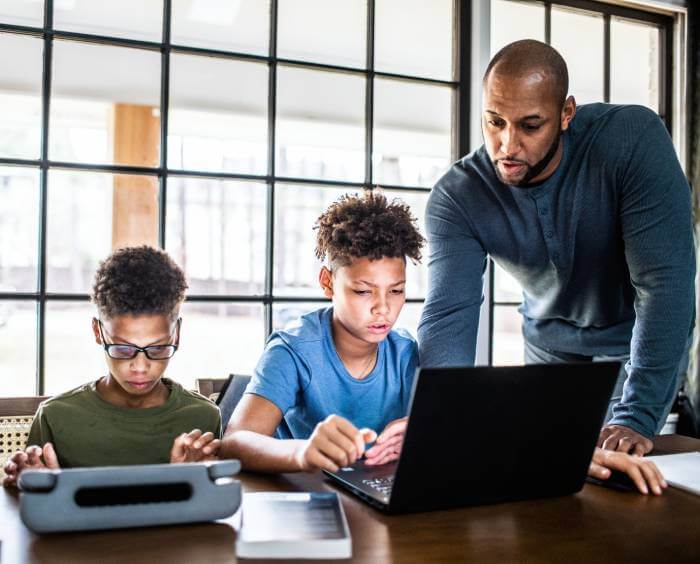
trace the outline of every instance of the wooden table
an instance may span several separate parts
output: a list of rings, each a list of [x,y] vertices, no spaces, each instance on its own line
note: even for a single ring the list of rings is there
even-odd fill
[[[700,563],[700,497],[671,488],[661,497],[645,496],[586,485],[580,494],[559,498],[400,516],[385,516],[345,493],[341,494],[353,538],[354,562],[562,562],[566,564],[607,562],[659,563]],[[0,539],[2,543],[1,563],[41,562],[162,563],[179,562],[212,564],[235,561],[235,517],[217,523],[78,534],[34,535],[19,520],[17,494],[6,490],[0,494]],[[275,490],[282,491],[335,489],[319,475],[290,474],[277,476],[243,474],[241,480],[246,491]],[[657,438],[655,455],[700,449],[700,441],[676,435]]]

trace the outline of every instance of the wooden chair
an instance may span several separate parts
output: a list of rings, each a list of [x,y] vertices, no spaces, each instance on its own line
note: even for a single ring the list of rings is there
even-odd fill
[[[219,394],[226,385],[230,378],[198,378],[196,381],[197,392],[215,402],[216,402]]]
[[[45,396],[37,396],[35,397],[22,397],[0,398],[0,479],[4,478],[4,465],[14,452],[26,448],[30,429],[36,412],[40,403],[49,397]]]
[[[219,407],[221,411],[222,421],[222,426],[224,431],[233,412],[237,404],[241,399],[248,384],[251,378],[249,375],[232,374],[226,379],[196,379],[198,392],[216,403]]]

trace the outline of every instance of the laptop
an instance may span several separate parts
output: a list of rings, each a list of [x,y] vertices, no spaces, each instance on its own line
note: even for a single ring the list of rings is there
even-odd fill
[[[365,466],[362,460],[337,472],[325,472],[329,478],[376,508],[388,513],[405,513],[566,495],[581,491],[592,455],[621,366],[619,362],[550,364],[507,367],[423,368],[416,372],[409,411],[410,415],[400,458],[395,462],[377,467]]]

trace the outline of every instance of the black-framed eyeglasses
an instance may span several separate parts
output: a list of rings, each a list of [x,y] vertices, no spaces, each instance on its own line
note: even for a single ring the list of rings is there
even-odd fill
[[[135,358],[139,352],[143,352],[149,360],[166,360],[172,357],[179,346],[175,344],[157,345],[151,345],[144,347],[140,347],[130,344],[126,344],[106,343],[103,330],[102,321],[97,319],[103,348],[111,359],[126,360]],[[181,322],[181,317],[177,321],[178,330]]]

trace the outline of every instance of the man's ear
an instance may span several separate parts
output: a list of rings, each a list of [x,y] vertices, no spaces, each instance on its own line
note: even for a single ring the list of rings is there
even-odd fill
[[[92,322],[92,328],[95,338],[97,344],[102,345],[102,341],[99,329],[99,323],[97,319],[93,317]]]
[[[566,100],[562,109],[561,118],[561,131],[566,131],[568,128],[576,113],[576,102],[574,96],[569,96]]]
[[[319,283],[323,291],[325,297],[330,299],[333,297],[332,278],[332,273],[327,267],[323,266],[319,273]]]

